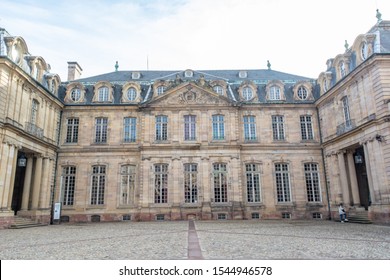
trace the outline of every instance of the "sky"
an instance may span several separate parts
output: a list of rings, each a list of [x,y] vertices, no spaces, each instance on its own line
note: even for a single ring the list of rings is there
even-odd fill
[[[351,47],[358,34],[364,34],[377,23],[376,8],[381,12],[383,20],[390,20],[390,0],[174,0],[82,0],[1,0],[0,9],[0,27],[5,28],[11,35],[24,37],[31,55],[42,56],[51,67],[51,72],[59,74],[63,82],[67,80],[67,61],[77,61],[83,70],[82,78],[115,71],[115,64],[118,60],[119,70],[218,70],[222,69],[233,70],[266,69],[268,59],[273,70],[314,78],[326,69],[326,60],[344,52],[345,39]]]

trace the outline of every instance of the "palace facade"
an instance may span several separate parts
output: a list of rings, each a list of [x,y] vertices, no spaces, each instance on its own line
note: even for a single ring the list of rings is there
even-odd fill
[[[352,46],[345,45],[345,52],[327,61],[326,70],[315,79],[279,72],[271,69],[249,70],[118,71],[81,79],[82,70],[78,62],[68,62],[68,82],[61,82],[58,75],[50,73],[50,67],[42,57],[31,55],[23,38],[11,35],[0,28],[0,227],[7,227],[18,217],[26,217],[42,223],[57,222],[135,221],[205,219],[338,219],[338,203],[343,203],[350,212],[365,212],[372,221],[390,223],[390,21],[379,20],[367,33],[358,36]]]

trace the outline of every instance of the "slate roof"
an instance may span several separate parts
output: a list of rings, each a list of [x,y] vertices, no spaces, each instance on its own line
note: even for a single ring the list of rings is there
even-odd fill
[[[266,94],[265,89],[267,83],[274,80],[283,82],[286,85],[284,90],[286,99],[283,103],[312,103],[314,100],[302,101],[294,100],[292,89],[296,82],[305,81],[309,81],[315,84],[315,80],[311,78],[286,73],[269,69],[247,70],[190,70],[194,74],[190,77],[186,77],[185,73],[189,69],[174,71],[165,70],[159,71],[155,70],[149,71],[117,71],[72,81],[82,83],[86,89],[86,102],[79,105],[91,104],[93,96],[94,86],[97,82],[106,81],[111,83],[114,87],[114,102],[109,104],[120,104],[121,93],[122,85],[130,81],[140,84],[141,90],[142,103],[149,101],[153,97],[152,94],[147,95],[147,92],[151,90],[150,88],[155,82],[160,80],[169,81],[174,81],[178,76],[183,82],[190,81],[197,81],[202,77],[207,81],[211,81],[224,80],[228,85],[227,96],[234,101],[239,100],[238,87],[245,81],[252,81],[257,87],[257,99],[254,103],[276,103],[265,99]],[[64,99],[65,93],[65,88],[69,81],[62,84],[59,93],[59,97]],[[137,72],[141,74],[139,79],[132,79],[132,72]],[[246,77],[239,77],[239,71],[246,72]],[[320,96],[313,92],[315,99]],[[281,103],[281,101],[276,102]]]
[[[113,83],[118,83],[130,81],[149,82],[153,82],[159,80],[174,80],[177,74],[184,80],[198,80],[203,75],[206,80],[224,80],[229,83],[240,82],[247,80],[257,81],[261,83],[265,83],[272,80],[277,80],[293,82],[301,81],[314,80],[310,78],[267,69],[253,70],[244,70],[192,70],[194,74],[192,77],[185,77],[184,74],[185,70],[169,71],[165,70],[159,71],[154,70],[136,71],[118,71],[76,80],[77,82],[86,83],[90,83],[92,84],[101,81],[107,81]],[[138,79],[132,79],[132,72],[139,72],[142,76]],[[247,71],[247,78],[240,78],[238,74],[241,71]]]

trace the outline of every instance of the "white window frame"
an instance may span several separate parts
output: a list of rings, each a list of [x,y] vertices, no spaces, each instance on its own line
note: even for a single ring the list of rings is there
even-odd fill
[[[70,206],[74,205],[74,201],[75,195],[74,197],[76,185],[76,174],[77,170],[75,166],[64,166],[62,169],[62,202],[64,206]]]
[[[318,163],[304,163],[304,167],[305,179],[307,196],[308,202],[322,202],[322,196],[320,182],[319,166]]]
[[[248,115],[243,117],[244,129],[244,140],[247,141],[255,141],[257,140],[256,129],[256,117],[252,115]]]
[[[95,119],[95,143],[99,144],[100,143],[107,143],[108,135],[108,118],[102,117],[100,117]]]
[[[281,100],[281,90],[279,86],[274,85],[270,87],[269,92],[269,99],[272,100]]]
[[[312,120],[312,116],[310,115],[301,115],[300,118],[301,134],[302,140],[314,140],[313,127]]]
[[[105,102],[109,101],[109,88],[107,86],[103,86],[98,89],[98,101],[101,102]]]
[[[187,141],[195,141],[196,139],[196,116],[194,115],[185,115],[184,118],[184,140]]]
[[[125,143],[136,142],[137,132],[137,119],[134,117],[125,117],[123,122],[124,124],[123,128],[124,136],[123,140]]]
[[[77,143],[78,141],[79,120],[79,119],[80,118],[68,118],[67,121],[67,130],[65,142],[68,143]]]
[[[227,164],[223,163],[214,163],[213,166],[213,182],[214,202],[217,203],[227,203],[228,201],[228,179]]]
[[[154,175],[155,179],[154,184],[154,203],[159,204],[169,203],[168,202],[168,164],[155,164],[154,167]]]
[[[212,134],[213,140],[225,140],[225,119],[224,115],[218,114],[212,116]]]
[[[247,86],[245,86],[242,90],[242,95],[244,100],[248,101],[252,99],[254,95],[253,96],[253,91],[251,87]]]
[[[273,115],[272,118],[272,122],[273,140],[276,141],[284,141],[285,139],[285,133],[284,120],[284,116],[278,115]]]
[[[199,190],[198,187],[198,165],[195,163],[188,163],[184,164],[184,197],[185,203],[197,203],[198,201]]]
[[[290,177],[289,164],[285,163],[275,163],[275,176],[276,192],[277,202],[280,203],[292,202],[291,187]]]
[[[92,166],[91,185],[90,198],[90,205],[104,205],[105,190],[106,182],[106,166],[104,165],[94,165],[96,166]]]
[[[261,201],[261,197],[260,168],[259,164],[251,163],[245,165],[246,182],[247,200],[248,203],[260,203]]]
[[[156,131],[155,140],[158,141],[167,141],[168,139],[168,116],[163,115],[159,115],[155,117],[156,122],[155,133]]]

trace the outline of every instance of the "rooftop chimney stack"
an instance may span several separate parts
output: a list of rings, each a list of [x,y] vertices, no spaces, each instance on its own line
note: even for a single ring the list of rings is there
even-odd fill
[[[78,63],[76,62],[68,62],[68,81],[71,81],[79,79],[82,73],[82,69]]]

